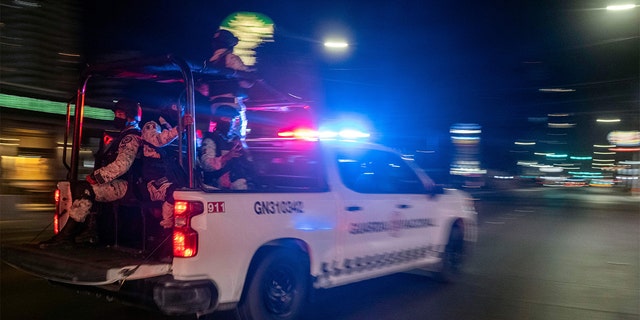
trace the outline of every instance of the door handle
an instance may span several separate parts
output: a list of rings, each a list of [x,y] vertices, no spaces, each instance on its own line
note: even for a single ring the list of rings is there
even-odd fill
[[[346,207],[346,210],[351,212],[358,211],[362,210],[362,207],[358,206],[350,206]]]
[[[397,208],[402,209],[406,209],[411,208],[411,205],[403,204],[400,204],[396,205]]]

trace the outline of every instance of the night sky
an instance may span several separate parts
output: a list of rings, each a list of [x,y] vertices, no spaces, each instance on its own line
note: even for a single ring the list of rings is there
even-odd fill
[[[394,144],[410,139],[431,145],[445,139],[452,123],[477,123],[482,125],[486,148],[505,149],[518,138],[531,138],[530,117],[544,117],[549,113],[569,112],[579,117],[594,117],[604,110],[608,115],[634,118],[632,126],[638,127],[639,50],[640,10],[614,13],[605,11],[606,1],[555,1],[551,0],[495,1],[288,1],[142,1],[122,1],[93,1],[87,4],[87,52],[90,59],[96,59],[105,53],[131,50],[149,53],[174,53],[194,61],[202,61],[210,55],[209,38],[225,16],[237,11],[263,12],[275,22],[275,41],[258,49],[258,71],[269,84],[281,91],[313,100],[317,110],[328,117],[344,112],[363,114]],[[344,34],[351,45],[347,56],[338,58],[327,55],[320,44],[324,35],[332,33]],[[540,88],[568,88],[576,91],[565,93],[539,92]],[[588,134],[589,126],[580,129]]]
[[[575,96],[612,84],[629,87],[638,84],[638,56],[639,9],[631,13],[613,13],[602,10],[606,1],[436,1],[354,1],[314,2],[281,0],[277,1],[91,1],[87,6],[87,51],[89,58],[110,52],[133,50],[148,53],[175,53],[198,62],[209,56],[209,38],[222,19],[235,11],[257,11],[271,17],[276,26],[275,42],[261,47],[258,67],[267,81],[286,87],[283,91],[296,91],[296,83],[285,84],[270,72],[277,67],[279,77],[283,68],[289,68],[292,74],[300,72],[299,65],[308,67],[308,73],[319,78],[328,107],[383,111],[388,107],[402,106],[425,117],[439,117],[434,112],[447,116],[468,114],[469,119],[490,114],[501,117],[540,107],[542,114],[555,108],[577,108],[569,105],[577,97],[547,96],[538,94],[538,88],[567,86],[577,90]],[[345,34],[351,43],[350,54],[344,59],[329,59],[315,40],[320,41],[323,35],[332,31]]]
[[[258,73],[269,84],[281,92],[294,94],[308,100],[323,116],[330,118],[341,112],[352,112],[366,116],[374,128],[393,141],[417,139],[426,145],[447,137],[449,126],[454,123],[479,123],[483,128],[483,137],[488,145],[507,146],[516,139],[527,138],[532,132],[530,118],[544,118],[550,113],[570,113],[585,119],[603,114],[630,119],[627,123],[634,129],[639,128],[640,8],[625,12],[609,12],[603,9],[608,4],[605,0],[437,1],[408,0],[390,1],[299,1],[289,0],[255,1],[98,0],[79,1],[82,59],[89,63],[137,54],[175,54],[197,63],[210,57],[210,38],[224,17],[238,11],[262,12],[275,22],[275,41],[258,48]],[[321,44],[324,36],[331,33],[345,36],[350,44],[348,52],[341,56],[329,55]],[[43,3],[40,8],[18,9],[14,12],[30,10],[43,17],[42,23],[60,18],[54,11],[67,10],[74,1],[68,0],[63,7]],[[21,28],[22,18],[6,19],[7,35]],[[51,39],[44,32],[29,33],[35,41]],[[540,92],[540,88],[565,88],[572,92]],[[10,60],[17,64],[30,59],[21,53]],[[588,125],[578,129],[589,133]],[[50,29],[63,25],[52,22]],[[11,0],[2,2],[13,7]]]

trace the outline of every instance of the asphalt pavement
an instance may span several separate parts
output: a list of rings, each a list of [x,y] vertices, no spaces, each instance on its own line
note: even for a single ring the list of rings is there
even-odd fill
[[[579,188],[574,189],[535,188],[500,190],[470,190],[479,214],[478,241],[463,273],[456,283],[444,284],[412,274],[398,274],[317,292],[305,315],[304,320],[358,320],[362,319],[401,320],[427,319],[432,320],[563,320],[584,319],[607,320],[636,320],[640,318],[640,198],[614,189]],[[45,281],[13,269],[3,264],[0,270],[0,319],[169,319],[159,314],[110,302],[103,297],[87,296],[62,288],[52,286]],[[19,219],[10,220],[3,212],[0,222],[0,234],[3,242],[30,238],[49,223],[51,213],[34,211],[14,213]],[[234,320],[233,313],[216,313],[212,318],[216,320]]]

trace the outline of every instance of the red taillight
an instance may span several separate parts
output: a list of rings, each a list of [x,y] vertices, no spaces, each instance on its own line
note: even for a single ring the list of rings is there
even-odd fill
[[[60,230],[59,222],[60,224],[58,212],[59,210],[60,194],[60,190],[56,189],[54,193],[54,199],[56,211],[54,215],[53,223],[54,233],[58,234]]]
[[[55,214],[54,215],[53,223],[54,229],[54,233],[57,234],[58,234],[60,230],[59,225],[59,217],[57,213]]]
[[[198,244],[198,236],[197,232],[190,228],[180,228],[178,229],[174,229],[173,238],[173,253],[175,257],[181,257],[186,258],[195,256],[197,254]]]
[[[181,257],[186,258],[195,256],[197,254],[198,246],[198,233],[190,227],[191,218],[204,212],[204,205],[200,202],[180,201],[176,201],[174,205],[174,211],[175,225],[173,233],[173,253],[175,257]]]

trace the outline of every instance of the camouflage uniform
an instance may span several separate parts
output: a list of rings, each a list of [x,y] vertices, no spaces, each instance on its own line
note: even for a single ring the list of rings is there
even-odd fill
[[[231,144],[220,137],[219,133],[213,132],[205,135],[200,148],[199,164],[204,173],[204,183],[211,186],[222,189],[241,190],[248,190],[247,179],[240,170],[239,162],[244,155],[240,158],[236,158],[226,159],[224,156],[229,152]]]
[[[91,185],[85,182],[79,182],[80,186],[74,188],[74,199],[69,214],[71,218],[78,222],[83,222],[91,209],[93,201],[104,202],[111,202],[123,198],[127,192],[128,188],[128,183],[126,175],[138,157],[138,151],[141,144],[140,130],[137,124],[128,127],[121,131],[121,136],[110,143],[106,148],[103,158],[106,163],[97,169],[90,175],[97,183]],[[117,149],[113,148],[117,142]]]
[[[243,102],[243,98],[238,96],[238,91],[242,88],[249,88],[254,84],[244,80],[239,80],[231,80],[218,83],[210,88],[209,100],[211,103],[211,113],[214,114],[217,108],[222,105],[228,105],[233,107],[239,112],[240,118],[240,125],[237,134],[243,142],[246,137],[247,120],[246,115],[246,107]],[[239,56],[232,53],[232,49],[224,48],[215,50],[214,54],[208,61],[207,65],[247,72],[252,70],[242,62]]]
[[[146,188],[148,200],[153,201],[162,201],[162,218],[160,225],[165,228],[172,228],[174,223],[173,217],[174,211],[173,191],[177,185],[167,177],[167,167],[160,148],[167,146],[175,140],[179,134],[177,126],[172,128],[169,124],[163,124],[167,127],[163,131],[159,124],[154,121],[149,121],[142,127],[143,153],[143,177],[146,183]]]

